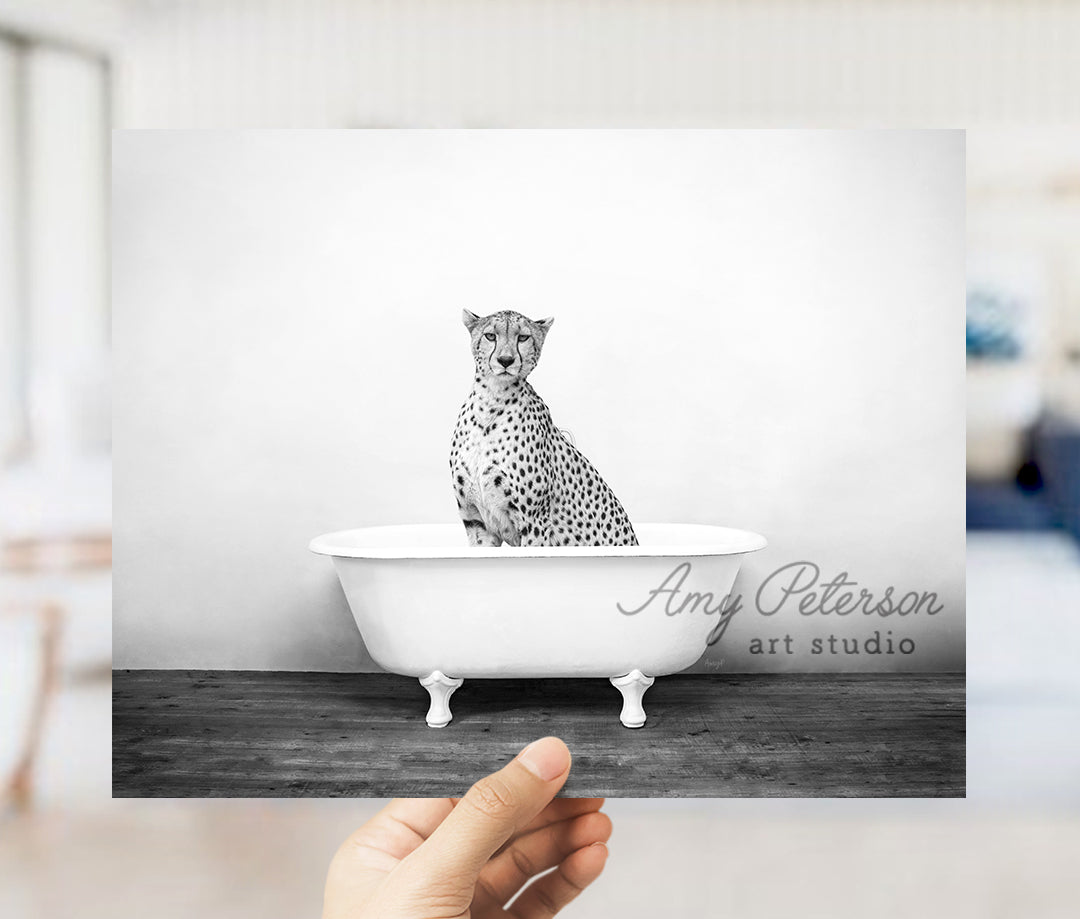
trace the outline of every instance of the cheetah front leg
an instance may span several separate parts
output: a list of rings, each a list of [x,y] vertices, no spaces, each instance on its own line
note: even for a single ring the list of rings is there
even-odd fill
[[[489,531],[478,517],[474,518],[463,519],[470,547],[499,547],[502,543],[502,539],[499,535]]]
[[[457,498],[458,512],[466,531],[467,537],[470,547],[497,547],[501,545],[503,540],[499,534],[488,529],[479,510],[474,503],[466,498],[464,492],[461,481],[461,476],[458,476],[459,484]]]

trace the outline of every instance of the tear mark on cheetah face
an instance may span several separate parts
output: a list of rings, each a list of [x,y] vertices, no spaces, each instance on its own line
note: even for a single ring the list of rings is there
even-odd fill
[[[512,379],[524,380],[537,365],[546,335],[554,323],[554,318],[549,318],[535,321],[517,312],[503,311],[482,318],[467,310],[463,310],[463,321],[471,336],[472,348],[478,375]]]

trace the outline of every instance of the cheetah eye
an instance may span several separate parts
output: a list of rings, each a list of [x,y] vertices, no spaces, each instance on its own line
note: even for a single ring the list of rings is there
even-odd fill
[[[518,335],[518,343],[522,343],[529,340],[532,337],[529,335]]]
[[[496,335],[490,332],[484,334],[484,338],[490,341],[496,341]]]

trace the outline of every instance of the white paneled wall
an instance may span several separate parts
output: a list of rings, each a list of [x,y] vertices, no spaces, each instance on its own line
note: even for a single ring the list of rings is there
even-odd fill
[[[721,0],[190,0],[132,4],[119,81],[119,124],[126,127],[629,125],[897,124],[954,126],[1006,121],[1028,123],[1080,118],[1077,47],[1080,43],[1080,4],[1068,0]]]

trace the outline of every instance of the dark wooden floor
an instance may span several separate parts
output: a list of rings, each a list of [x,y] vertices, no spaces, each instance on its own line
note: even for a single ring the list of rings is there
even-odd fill
[[[637,731],[619,725],[620,695],[606,680],[467,680],[451,701],[455,720],[443,730],[425,726],[428,695],[416,680],[385,674],[201,671],[118,671],[114,673],[113,792],[116,797],[251,796],[457,796],[475,779],[507,762],[527,742],[550,733],[565,739],[575,758],[564,794],[572,796],[963,796],[965,791],[965,684],[963,675],[700,675],[660,677],[644,698],[649,723]]]

